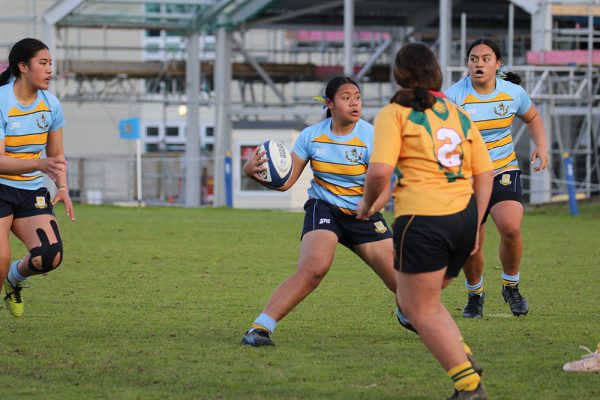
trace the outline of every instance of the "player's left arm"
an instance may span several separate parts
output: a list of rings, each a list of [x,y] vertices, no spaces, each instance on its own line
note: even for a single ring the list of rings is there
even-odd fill
[[[56,176],[56,180],[55,182],[58,189],[55,197],[52,201],[53,205],[60,201],[64,203],[66,212],[71,221],[75,221],[75,218],[73,205],[69,195],[67,180],[67,174],[65,169],[65,172]],[[50,157],[65,161],[63,141],[63,129],[60,128],[55,131],[49,132],[48,139],[45,150],[48,157]]]
[[[390,182],[394,167],[384,163],[374,162],[369,164],[365,181],[365,185],[363,199],[359,202],[357,210],[357,218],[366,220],[376,211],[384,207],[389,198],[390,190]]]
[[[545,129],[542,118],[533,104],[532,104],[528,111],[521,115],[520,118],[526,125],[530,136],[534,142],[536,146],[531,155],[530,162],[533,164],[538,157],[540,160],[540,164],[533,169],[536,171],[540,171],[546,168],[548,163],[548,148]]]

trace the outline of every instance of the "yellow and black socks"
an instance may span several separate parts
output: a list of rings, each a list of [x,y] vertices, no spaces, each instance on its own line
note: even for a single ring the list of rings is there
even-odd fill
[[[454,383],[454,386],[457,391],[472,391],[476,390],[480,383],[481,379],[480,377],[474,369],[469,361],[467,361],[454,367],[447,371],[448,376],[450,376]]]

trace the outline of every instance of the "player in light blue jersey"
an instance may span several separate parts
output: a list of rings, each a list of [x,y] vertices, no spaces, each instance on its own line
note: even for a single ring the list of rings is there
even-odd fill
[[[64,202],[67,214],[71,220],[75,219],[72,203],[68,191],[62,134],[64,121],[61,105],[55,96],[47,91],[52,75],[52,60],[47,46],[39,40],[28,38],[15,43],[10,52],[8,68],[0,75],[0,281],[4,283],[6,306],[14,317],[21,317],[25,309],[21,292],[29,276],[50,272],[60,265],[63,255],[62,243],[56,219],[53,212],[53,205],[58,201]],[[9,234],[11,230],[27,249],[26,255],[10,264],[10,251]],[[47,173],[55,182],[58,189],[55,198],[51,199],[48,189],[43,186],[43,173]]]
[[[360,118],[362,107],[359,87],[351,78],[338,77],[331,80],[326,87],[324,100],[328,110],[326,119],[303,130],[297,140],[292,152],[294,166],[292,175],[283,187],[276,189],[284,191],[293,186],[309,162],[314,176],[308,191],[309,198],[304,207],[306,212],[297,271],[283,282],[274,292],[261,313],[243,337],[242,343],[256,347],[274,344],[271,337],[279,321],[283,318],[318,286],[331,267],[338,242],[348,247],[370,266],[393,293],[396,287],[391,233],[382,215],[377,211],[367,220],[356,219],[357,205],[363,194],[363,186],[373,142],[373,126]],[[262,166],[264,153],[257,146],[252,157],[244,165],[244,173],[258,182],[263,183],[260,173],[265,170]],[[375,200],[372,210],[381,210],[390,199],[390,187]]]
[[[521,172],[515,152],[511,128],[514,118],[518,117],[526,124],[529,134],[536,146],[530,157],[532,166],[539,158],[539,164],[532,169],[538,172],[546,168],[548,161],[548,149],[545,130],[542,119],[525,90],[519,85],[520,77],[513,73],[504,74],[498,71],[502,63],[501,54],[497,44],[489,39],[478,39],[471,44],[467,52],[469,75],[449,88],[445,93],[448,98],[462,107],[469,113],[482,135],[494,165],[495,173],[492,195],[479,232],[479,251],[470,257],[464,268],[469,301],[463,311],[463,315],[468,318],[482,317],[485,295],[482,276],[484,264],[482,249],[485,236],[485,224],[488,214],[491,215],[500,234],[499,254],[503,270],[502,296],[515,316],[526,315],[529,310],[529,303],[521,294],[519,288],[519,275],[522,252],[522,243],[521,228],[523,213],[523,201],[520,177]]]

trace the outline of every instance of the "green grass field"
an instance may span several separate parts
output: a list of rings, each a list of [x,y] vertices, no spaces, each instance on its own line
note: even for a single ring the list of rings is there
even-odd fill
[[[339,247],[333,268],[318,290],[278,325],[275,348],[257,349],[240,346],[240,339],[277,285],[295,269],[303,213],[214,209],[125,208],[77,206],[77,223],[67,223],[63,210],[57,207],[66,250],[64,264],[58,271],[30,279],[31,288],[23,291],[27,306],[23,317],[15,320],[3,306],[0,310],[0,399],[443,399],[452,393],[451,381],[415,335],[400,328],[393,315],[393,296],[367,267],[345,248]],[[530,316],[514,318],[500,296],[500,268],[496,253],[498,236],[490,225],[486,246],[486,317],[480,321],[463,320],[460,315],[465,299],[462,275],[445,291],[444,300],[486,370],[484,380],[490,399],[600,399],[600,374],[566,374],[561,365],[582,355],[577,345],[595,346],[600,339],[600,204],[580,205],[581,215],[573,219],[565,206],[529,210],[524,220],[525,249],[521,274],[521,289],[531,302]],[[19,257],[24,249],[14,241],[13,254]]]

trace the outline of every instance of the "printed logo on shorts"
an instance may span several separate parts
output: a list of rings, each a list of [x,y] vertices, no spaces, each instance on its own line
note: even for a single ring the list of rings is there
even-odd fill
[[[499,183],[505,186],[507,186],[511,184],[511,178],[510,174],[506,173],[502,175]]]
[[[328,218],[321,218],[319,222],[319,225],[324,224],[330,224],[331,222],[332,221]]]
[[[374,224],[376,232],[382,234],[386,232],[388,228],[386,227],[382,221],[376,221]]]
[[[36,198],[35,207],[39,209],[43,209],[47,207],[46,198],[43,196],[36,196]]]

